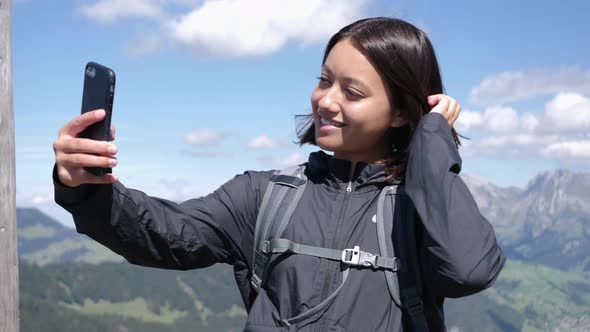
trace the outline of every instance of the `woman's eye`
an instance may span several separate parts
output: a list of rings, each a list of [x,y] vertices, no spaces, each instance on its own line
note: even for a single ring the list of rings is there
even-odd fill
[[[319,80],[319,84],[321,85],[323,84],[327,84],[327,85],[331,84],[327,78],[323,76],[320,76],[316,78]]]
[[[346,90],[348,94],[355,98],[363,98],[364,96],[355,90],[350,88]]]

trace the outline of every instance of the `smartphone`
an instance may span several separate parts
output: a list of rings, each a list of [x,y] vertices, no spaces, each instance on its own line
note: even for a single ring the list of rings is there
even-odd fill
[[[108,141],[110,137],[110,130],[114,96],[115,86],[115,73],[112,69],[94,62],[88,62],[85,67],[81,114],[98,109],[103,109],[107,112],[104,119],[87,127],[84,131],[80,133],[79,137],[104,141]],[[113,172],[111,168],[93,167],[88,167],[86,170],[98,176]]]

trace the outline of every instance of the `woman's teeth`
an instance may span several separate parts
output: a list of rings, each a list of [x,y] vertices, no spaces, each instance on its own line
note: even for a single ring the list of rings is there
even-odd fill
[[[344,125],[344,124],[328,120],[321,117],[320,118],[320,123],[323,125],[328,125],[336,127],[343,127]]]

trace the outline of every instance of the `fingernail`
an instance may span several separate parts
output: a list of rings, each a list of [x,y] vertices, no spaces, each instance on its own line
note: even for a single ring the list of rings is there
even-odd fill
[[[110,167],[117,165],[117,159],[109,159],[109,166],[112,166]]]
[[[102,109],[98,110],[97,109],[96,114],[95,112],[97,118],[99,118],[105,115],[105,111]]]
[[[117,147],[113,145],[109,145],[111,146],[108,146],[108,152],[112,154],[116,153],[117,151]]]
[[[113,174],[112,176],[114,180],[114,181],[118,181],[119,178],[117,178],[119,177]]]

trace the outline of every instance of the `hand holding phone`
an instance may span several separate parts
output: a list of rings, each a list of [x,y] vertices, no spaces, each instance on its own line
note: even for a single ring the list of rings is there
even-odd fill
[[[90,62],[85,69],[84,89],[81,114],[75,117],[60,129],[58,137],[53,144],[56,160],[56,169],[58,178],[64,185],[74,187],[86,183],[105,184],[117,181],[117,177],[111,173],[111,168],[118,164],[115,156],[118,147],[111,143],[115,138],[114,129],[111,125],[112,108],[114,93],[114,72],[109,68]]]
[[[115,155],[117,152],[117,148],[114,143],[83,138],[78,137],[81,132],[94,123],[105,120],[106,112],[103,110],[95,110],[77,116],[70,121],[60,129],[58,137],[53,144],[53,148],[55,153],[57,177],[65,186],[76,187],[82,184],[90,183],[97,184],[104,184],[113,183],[119,179],[113,173],[108,173],[102,176],[97,176],[85,170],[87,167],[104,168],[114,167],[117,163]],[[112,127],[110,141],[115,140],[114,129]]]

